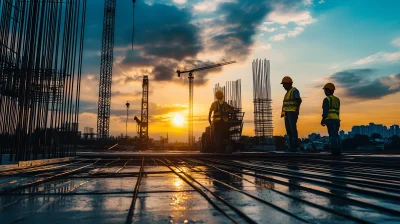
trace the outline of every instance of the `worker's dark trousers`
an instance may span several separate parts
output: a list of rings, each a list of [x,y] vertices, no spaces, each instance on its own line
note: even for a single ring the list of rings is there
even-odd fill
[[[285,112],[285,125],[287,134],[289,138],[290,149],[293,150],[297,150],[298,148],[298,137],[297,124],[298,116],[296,112]]]
[[[228,125],[226,122],[222,121],[217,121],[213,123],[213,131],[216,149],[216,152],[225,152],[225,147],[224,140],[230,139],[229,138],[229,132]]]
[[[337,154],[341,152],[340,147],[340,140],[338,132],[339,132],[340,124],[340,120],[336,119],[327,119],[326,121],[326,125],[327,127],[330,140],[331,144],[332,152],[333,154]]]

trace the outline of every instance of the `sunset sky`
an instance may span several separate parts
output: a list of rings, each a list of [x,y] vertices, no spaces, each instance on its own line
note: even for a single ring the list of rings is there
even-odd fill
[[[242,79],[242,98],[245,115],[244,135],[254,135],[252,93],[252,78],[251,61],[257,58],[270,59],[273,105],[274,135],[285,134],[283,121],[280,117],[280,109],[285,92],[280,83],[283,76],[291,76],[303,99],[298,126],[300,137],[306,136],[312,132],[326,133],[326,128],[320,126],[322,101],[324,97],[322,85],[331,80],[337,87],[336,95],[342,100],[341,108],[342,130],[349,131],[352,126],[372,122],[388,125],[400,122],[400,18],[399,14],[400,0],[374,0],[246,0],[137,0],[135,7],[135,38],[134,51],[131,47],[132,29],[132,2],[128,0],[117,0],[110,134],[115,136],[125,132],[126,100],[131,103],[128,135],[135,136],[134,115],[140,117],[141,85],[143,75],[150,75],[149,136],[156,139],[169,133],[170,140],[187,141],[188,76],[178,78],[175,72],[178,68],[193,68],[225,60],[236,60],[238,63],[205,72],[195,73],[194,106],[195,125],[194,132],[196,138],[200,136],[207,124],[208,110],[213,99],[213,88],[216,83],[224,85],[226,81]],[[79,129],[90,127],[96,128],[98,91],[104,0],[88,0],[86,22],[84,59],[80,109]],[[174,122],[180,115],[185,118],[182,126]]]

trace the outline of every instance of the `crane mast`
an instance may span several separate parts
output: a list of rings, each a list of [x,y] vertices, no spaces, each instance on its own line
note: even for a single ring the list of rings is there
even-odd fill
[[[99,139],[105,139],[109,137],[110,112],[111,102],[112,68],[113,70],[113,54],[114,42],[115,26],[116,0],[105,0],[104,11],[104,15],[102,37],[101,63],[100,70],[99,94],[98,103],[97,131],[97,135]],[[132,32],[132,47],[133,45],[133,30]],[[137,0],[132,0],[133,5]]]
[[[189,73],[188,77],[189,81],[189,107],[188,120],[189,118],[188,125],[188,142],[189,148],[192,148],[194,143],[193,128],[193,89],[194,91],[193,81],[194,77],[193,72],[205,70],[223,66],[229,64],[236,63],[236,61],[230,61],[228,62],[220,63],[207,66],[193,69],[191,70],[185,70],[183,71],[177,70],[178,77],[180,77],[180,75],[185,73]]]

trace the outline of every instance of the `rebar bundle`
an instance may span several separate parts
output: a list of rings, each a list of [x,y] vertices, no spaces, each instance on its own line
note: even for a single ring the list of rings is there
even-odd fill
[[[235,140],[239,140],[241,136],[243,127],[243,122],[244,112],[242,112],[241,88],[241,80],[240,80],[226,82],[226,86],[220,86],[219,83],[215,85],[214,92],[214,101],[216,101],[215,93],[220,90],[224,93],[224,99],[233,109],[229,115],[230,139]]]
[[[9,161],[20,161],[34,159],[63,157],[75,155],[78,132],[78,117],[83,43],[86,6],[86,0],[70,0],[66,1],[54,0],[40,1],[36,0],[2,0],[0,4],[0,104],[0,162],[4,154],[9,154]]]
[[[253,76],[253,94],[254,112],[254,116],[255,136],[269,137],[273,137],[273,132],[272,109],[271,105],[272,103],[271,96],[270,73],[270,64],[269,60],[263,59],[257,59],[252,62]]]

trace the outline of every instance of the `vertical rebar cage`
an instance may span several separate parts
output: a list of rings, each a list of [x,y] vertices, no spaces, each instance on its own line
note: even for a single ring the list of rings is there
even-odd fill
[[[270,64],[269,60],[263,59],[257,59],[252,62],[253,76],[253,94],[254,112],[254,116],[255,136],[266,137],[273,137],[273,132],[272,109],[271,105],[272,103],[271,96],[270,73]]]
[[[5,155],[9,156],[9,161],[17,161],[74,156],[76,152],[76,142],[78,135],[78,117],[84,31],[86,8],[86,0],[1,0],[0,5],[0,140],[0,163]]]

